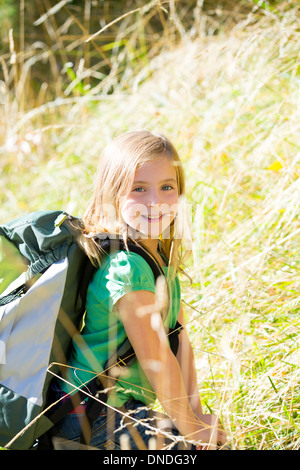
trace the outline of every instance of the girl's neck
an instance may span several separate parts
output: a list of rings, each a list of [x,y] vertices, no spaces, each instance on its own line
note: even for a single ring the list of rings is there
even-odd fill
[[[158,261],[161,266],[166,266],[166,264],[165,262],[158,252],[158,239],[144,238],[140,240],[141,245],[145,247],[156,260]]]
[[[156,253],[158,248],[158,239],[148,238],[145,237],[141,238],[140,237],[139,241],[144,247],[152,253]]]

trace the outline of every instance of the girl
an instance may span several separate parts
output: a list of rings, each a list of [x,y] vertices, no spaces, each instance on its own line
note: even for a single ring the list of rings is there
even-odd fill
[[[90,445],[101,449],[120,448],[123,438],[128,436],[130,449],[145,449],[154,443],[156,448],[165,448],[167,442],[174,448],[179,440],[195,445],[199,448],[214,448],[216,443],[225,444],[226,436],[214,415],[203,415],[198,389],[193,352],[184,327],[183,311],[180,302],[180,287],[177,274],[180,269],[181,253],[181,241],[178,206],[185,189],[183,169],[178,155],[174,147],[165,137],[145,131],[124,133],[107,146],[101,157],[96,177],[93,197],[83,219],[81,245],[92,261],[99,266],[89,286],[87,297],[85,323],[80,335],[74,336],[66,382],[60,382],[61,391],[57,391],[57,396],[73,392],[72,384],[79,387],[91,380],[91,373],[98,374],[103,371],[110,354],[128,337],[138,359],[115,381],[110,393],[105,411],[98,416],[93,426]],[[107,254],[103,253],[96,238],[96,234],[109,234],[112,239],[121,238],[126,245],[130,240],[142,247],[164,271],[167,289],[159,289],[160,283],[155,284],[154,277],[149,265],[139,254],[118,249]],[[81,432],[81,406],[60,422],[58,435],[77,442]],[[179,346],[176,358],[170,348],[167,333],[169,327],[173,328],[178,320],[183,327],[179,335]],[[152,406],[157,397],[172,423],[171,429],[166,424],[166,416],[157,422],[153,420]]]

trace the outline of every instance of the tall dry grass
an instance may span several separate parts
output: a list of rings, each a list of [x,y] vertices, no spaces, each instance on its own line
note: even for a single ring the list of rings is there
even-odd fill
[[[183,159],[188,182],[187,202],[199,211],[190,213],[194,237],[193,252],[188,268],[193,281],[191,286],[183,280],[185,309],[190,337],[195,348],[200,391],[206,411],[219,413],[227,429],[232,449],[299,449],[299,360],[300,356],[299,323],[300,278],[299,247],[300,154],[299,149],[300,106],[299,51],[299,7],[284,1],[276,10],[258,9],[242,17],[234,27],[224,29],[217,35],[209,35],[203,26],[205,19],[199,8],[191,29],[181,29],[180,12],[176,11],[180,41],[175,46],[166,23],[163,37],[142,53],[141,31],[146,17],[152,11],[150,3],[136,14],[124,17],[118,40],[128,45],[124,48],[115,47],[110,74],[91,90],[80,91],[84,69],[73,78],[63,97],[45,102],[41,93],[33,107],[22,112],[7,85],[14,75],[13,43],[9,64],[6,58],[0,58],[6,80],[1,83],[2,116],[0,120],[1,143],[1,222],[30,210],[60,208],[80,215],[89,196],[99,152],[112,137],[127,130],[144,127],[165,133],[174,141]],[[23,74],[29,73],[31,63],[25,60]],[[24,83],[18,80],[15,90]],[[120,81],[119,66],[123,69]]]

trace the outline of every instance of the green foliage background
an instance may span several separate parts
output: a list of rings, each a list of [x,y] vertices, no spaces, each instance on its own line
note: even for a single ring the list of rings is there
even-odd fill
[[[8,54],[12,48],[9,31],[13,31],[14,49],[20,59],[20,67],[28,57],[35,63],[30,65],[30,82],[26,91],[26,101],[32,100],[41,92],[41,88],[47,86],[47,98],[62,94],[70,79],[75,77],[75,71],[83,59],[86,68],[93,67],[93,72],[85,78],[85,84],[95,85],[100,78],[104,78],[110,70],[110,55],[117,50],[129,48],[134,56],[158,52],[166,44],[162,40],[167,34],[169,43],[176,44],[180,38],[183,31],[193,27],[195,16],[200,11],[206,18],[204,29],[208,35],[217,34],[225,28],[232,27],[259,5],[261,9],[273,10],[279,1],[242,0],[237,2],[230,0],[221,0],[217,2],[210,0],[179,0],[154,2],[155,8],[147,9],[148,2],[141,0],[65,0],[58,2],[51,0],[0,0],[0,53]],[[146,10],[140,22],[140,10],[121,23],[117,23],[95,38],[92,43],[85,43],[84,39],[112,21],[126,13],[137,9]],[[128,33],[135,28],[136,21],[137,31],[129,38],[127,33],[120,41],[120,24],[123,29],[128,26]],[[127,54],[117,73],[121,74],[128,62],[132,60]],[[180,26],[177,19],[180,15]],[[66,70],[66,64],[71,64]],[[55,12],[47,16],[48,12]]]

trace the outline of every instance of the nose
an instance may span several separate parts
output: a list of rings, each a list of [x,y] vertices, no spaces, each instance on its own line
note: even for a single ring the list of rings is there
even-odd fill
[[[154,188],[152,188],[148,195],[147,201],[146,205],[149,207],[159,205],[160,203],[160,199],[158,191]]]

